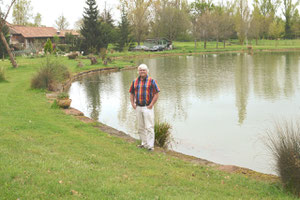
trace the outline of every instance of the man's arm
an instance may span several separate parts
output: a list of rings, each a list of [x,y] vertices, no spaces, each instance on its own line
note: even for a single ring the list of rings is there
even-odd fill
[[[158,92],[154,94],[152,101],[149,106],[147,106],[148,109],[152,109],[154,105],[157,101],[159,96],[159,93]]]
[[[136,109],[136,104],[135,101],[134,103],[135,95],[131,93],[130,95],[130,99],[132,107],[135,109]]]

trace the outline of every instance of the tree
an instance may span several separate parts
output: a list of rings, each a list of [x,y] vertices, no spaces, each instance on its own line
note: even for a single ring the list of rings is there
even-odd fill
[[[232,5],[228,3],[226,7],[224,5],[223,10],[224,10],[221,16],[220,23],[220,39],[224,40],[223,41],[223,46],[225,49],[226,44],[226,40],[230,39],[233,35],[235,33],[234,28],[235,24],[234,23],[234,12],[233,7]]]
[[[37,13],[35,17],[34,18],[34,26],[38,27],[42,27],[41,26],[42,17],[40,13]]]
[[[277,19],[275,20],[270,24],[269,33],[270,37],[274,39],[278,39],[282,37],[284,34],[284,30],[285,26],[283,21],[281,19]]]
[[[86,0],[87,7],[85,9],[84,7],[83,22],[80,32],[83,37],[82,49],[85,51],[85,54],[90,53],[96,53],[104,46],[101,38],[102,36],[101,26],[101,22],[99,19],[99,14],[98,7],[96,4],[95,0]]]
[[[13,19],[13,23],[17,25],[26,25],[29,23],[29,19],[32,17],[32,13],[31,0],[16,0],[16,2],[13,8],[13,14],[12,12]]]
[[[183,0],[157,0],[154,2],[155,8],[155,13],[154,22],[152,25],[152,31],[156,33],[153,34],[160,37],[165,37],[171,41],[175,40],[179,35],[181,35],[185,34],[190,26],[189,15],[189,11],[187,1]]]
[[[44,46],[44,51],[47,55],[47,53],[52,54],[53,52],[53,45],[50,39],[48,37],[47,41]]]
[[[250,24],[249,37],[251,38],[255,38],[256,42],[256,46],[258,44],[258,40],[260,37],[262,33],[263,17],[260,13],[259,8],[256,3],[255,5],[254,3],[254,10],[253,10],[251,19]]]
[[[121,5],[125,7],[125,8],[128,12],[128,18],[133,29],[133,33],[137,42],[139,46],[141,42],[144,39],[146,34],[148,33],[149,29],[150,13],[149,8],[152,4],[152,0],[120,0]]]
[[[100,18],[101,29],[102,31],[102,39],[104,48],[108,49],[108,44],[111,43],[113,43],[116,39],[116,31],[113,23],[114,21],[112,18],[111,11],[106,9],[106,5],[104,11],[102,14]]]
[[[236,12],[235,21],[236,21],[235,25],[235,29],[238,35],[238,37],[241,45],[242,44],[243,46],[245,39],[247,43],[247,40],[249,27],[250,17],[250,10],[248,6],[248,1],[246,0],[236,0],[237,7]]]
[[[298,9],[296,9],[294,14],[291,20],[291,29],[294,37],[297,38],[300,36],[300,17]]]
[[[201,38],[206,38],[202,36],[204,36],[206,31],[201,30],[201,26],[203,26],[205,22],[203,22],[202,16],[203,14],[211,11],[214,9],[214,5],[211,0],[206,1],[202,0],[196,0],[190,5],[191,17],[190,15],[192,26],[192,33],[194,38],[195,44],[195,50],[197,45],[197,40],[199,40]],[[205,40],[204,46],[206,49],[206,42]]]
[[[69,24],[63,14],[62,15],[58,17],[58,18],[55,22],[56,26],[59,31],[64,30],[66,30],[68,28]]]
[[[117,34],[118,36],[116,42],[116,49],[121,52],[122,51],[123,51],[126,46],[130,46],[131,42],[132,44],[133,39],[131,36],[131,30],[128,19],[127,14],[124,7],[122,7],[121,14],[121,21],[118,26]]]
[[[285,18],[285,38],[291,38],[292,36],[291,24],[291,20],[295,12],[296,8],[299,4],[300,3],[299,0],[298,0],[294,3],[293,4],[292,0],[283,0],[283,7],[282,11]]]
[[[9,41],[9,37],[10,39],[9,35],[9,31],[8,26],[4,25],[2,28],[1,32],[2,32],[5,37],[7,44]],[[5,47],[5,46],[1,40],[0,41],[0,57],[3,58],[6,56],[7,56],[7,51]]]
[[[204,48],[206,49],[207,44],[207,40],[213,37],[213,31],[214,23],[212,15],[212,11],[207,10],[200,16],[198,18],[197,22],[198,22],[197,26],[197,30],[199,33],[200,38],[204,41]]]
[[[5,36],[3,32],[4,30],[3,28],[6,24],[6,20],[9,14],[10,10],[16,1],[17,0],[12,0],[9,6],[5,15],[0,6],[0,38],[2,42],[2,43],[5,47],[7,52],[9,55],[11,63],[14,68],[17,68],[18,66],[13,55],[9,46],[6,40]]]
[[[275,17],[275,13],[276,13],[280,5],[280,0],[254,0],[254,5],[258,7],[259,8],[259,12],[262,18],[261,21],[260,33],[261,37],[266,38],[268,37],[269,28],[270,24],[274,21]]]

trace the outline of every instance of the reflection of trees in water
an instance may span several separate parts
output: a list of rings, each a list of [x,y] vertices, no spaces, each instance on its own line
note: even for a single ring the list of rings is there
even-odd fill
[[[233,67],[232,63],[233,61],[232,55],[228,54],[218,55],[207,55],[197,56],[193,58],[193,62],[191,65],[193,70],[192,73],[194,74],[196,93],[197,97],[204,99],[212,99],[216,98],[221,94],[221,90],[230,88],[232,83],[231,82],[233,71]]]
[[[149,64],[150,70],[150,76],[157,80],[159,86],[161,90],[159,99],[164,99],[167,103],[163,105],[158,104],[155,109],[157,115],[156,117],[163,121],[168,116],[163,116],[164,113],[173,114],[172,118],[175,119],[180,118],[187,119],[187,112],[188,100],[186,95],[190,89],[186,87],[190,85],[183,77],[187,77],[186,62],[186,56],[177,56],[175,57],[167,57],[145,60],[145,63]]]
[[[84,85],[87,96],[89,103],[89,107],[91,119],[98,120],[98,118],[100,110],[100,100],[101,102],[100,95],[99,87],[100,83],[100,77],[98,76],[92,75],[90,76],[86,76],[83,81],[83,85]]]
[[[298,70],[299,62],[299,56],[293,55],[288,53],[288,54],[285,55],[285,68],[284,75],[285,73],[284,82],[284,95],[287,97],[292,96],[295,92],[295,87],[297,86],[298,80],[299,68]]]
[[[235,92],[236,97],[235,102],[238,112],[239,123],[242,124],[246,117],[246,111],[250,88],[249,81],[253,79],[254,94],[264,97],[266,99],[276,99],[283,95],[290,96],[294,94],[298,83],[298,75],[299,55],[287,53],[285,54],[272,53],[266,54],[264,53],[251,56],[244,54],[225,54],[211,55],[166,57],[151,59],[147,59],[139,61],[148,64],[150,69],[150,76],[157,80],[162,92],[160,94],[160,101],[164,101],[164,103],[158,103],[155,109],[156,117],[162,120],[169,119],[177,120],[181,118],[184,120],[188,118],[188,110],[191,105],[191,101],[201,99],[215,100],[224,94],[228,94],[231,89]],[[101,96],[107,98],[122,98],[118,100],[120,108],[118,111],[118,118],[121,126],[131,129],[136,125],[134,117],[134,111],[131,107],[128,91],[132,81],[138,76],[135,70],[121,72],[118,76],[112,75],[90,76],[84,80],[84,83],[89,101],[91,110],[91,115],[94,119],[98,119],[101,106]]]
[[[249,95],[249,66],[250,58],[252,58],[247,56],[249,55],[242,54],[241,55],[237,57],[237,61],[235,71],[235,80],[236,100],[236,106],[238,110],[238,124],[242,124],[246,116],[247,111],[246,110],[248,97]]]
[[[254,90],[255,94],[262,96],[267,99],[277,99],[280,95],[280,85],[279,81],[282,77],[281,76],[280,68],[284,67],[283,63],[281,62],[282,60],[282,56],[278,56],[275,54],[258,54],[254,56],[253,61],[253,78]]]
[[[119,98],[122,98],[120,102],[120,108],[118,112],[118,120],[121,122],[120,125],[128,128],[126,129],[132,131],[129,129],[136,127],[135,111],[131,108],[130,97],[129,89],[133,80],[135,79],[137,75],[136,70],[131,70],[133,71],[125,71],[121,73],[120,74],[120,79],[119,84],[120,84],[119,88],[121,88]],[[131,130],[134,131],[136,130]],[[133,133],[128,133],[131,134]]]
[[[110,76],[101,76],[100,73],[98,74],[93,74],[85,77],[83,81],[85,89],[86,90],[89,103],[89,109],[91,110],[90,114],[91,118],[95,120],[99,120],[99,114],[101,110],[101,98],[100,93],[102,93],[104,89],[105,86],[108,85],[113,84],[112,80],[111,80]],[[107,90],[112,92],[113,88],[110,88],[110,90]]]
[[[253,59],[254,63],[253,68],[253,73],[254,91],[256,95],[262,96],[266,99],[276,99],[280,98],[284,94],[287,98],[295,94],[295,89],[298,79],[298,65],[299,61],[298,60],[299,56],[296,56],[296,54],[288,52],[290,53],[279,53],[259,54],[255,55]]]

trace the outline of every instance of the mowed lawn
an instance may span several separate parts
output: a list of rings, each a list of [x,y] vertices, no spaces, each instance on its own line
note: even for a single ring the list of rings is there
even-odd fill
[[[292,195],[285,193],[279,183],[272,183],[256,180],[240,175],[228,174],[210,167],[197,165],[180,160],[161,153],[151,152],[137,148],[135,144],[130,144],[119,138],[110,136],[106,133],[101,132],[90,124],[85,124],[71,116],[65,115],[60,109],[52,109],[45,96],[45,91],[30,89],[30,81],[32,76],[42,64],[46,58],[18,58],[19,69],[12,69],[8,61],[0,61],[0,66],[7,66],[7,82],[0,82],[0,199],[83,199],[295,199]],[[70,61],[65,58],[57,58],[67,65],[73,72],[92,68],[90,65],[80,69],[76,68],[77,61]],[[118,66],[118,60],[113,64]],[[120,64],[127,65],[126,61]]]

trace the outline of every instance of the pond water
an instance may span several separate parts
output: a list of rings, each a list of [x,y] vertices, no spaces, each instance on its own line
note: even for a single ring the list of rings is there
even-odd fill
[[[241,53],[234,54],[228,53],[191,56],[182,56],[162,57],[138,60],[135,63],[146,63],[150,70],[150,76],[157,80],[161,90],[159,100],[155,107],[155,117],[161,121],[166,121],[172,125],[172,135],[174,139],[172,147],[175,151],[205,159],[221,164],[241,166],[265,173],[275,174],[271,157],[263,142],[266,129],[273,127],[275,120],[298,118],[300,109],[300,88],[299,80],[300,54],[296,52],[259,53],[252,55]],[[71,106],[81,111],[87,116],[120,130],[138,139],[135,113],[131,106],[128,91],[131,83],[137,76],[137,70],[126,70],[126,71],[97,74],[87,76],[73,83],[69,91],[72,102]]]

